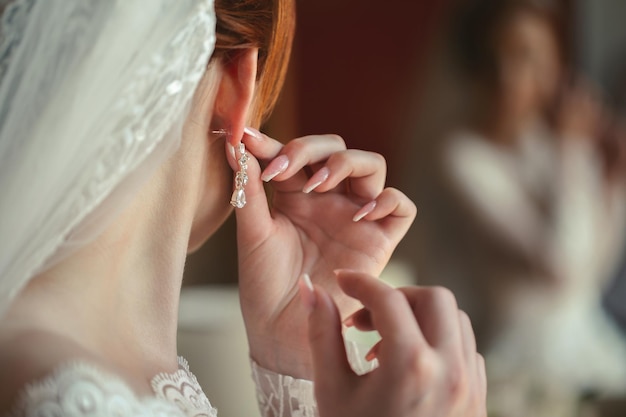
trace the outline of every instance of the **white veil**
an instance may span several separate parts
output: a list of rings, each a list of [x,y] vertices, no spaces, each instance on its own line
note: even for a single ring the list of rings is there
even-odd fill
[[[0,0],[0,7],[4,6],[0,30],[0,316],[31,277],[55,263],[69,252],[93,239],[161,162],[176,149],[193,93],[206,68],[215,43],[215,18],[212,0],[17,0],[10,2]]]

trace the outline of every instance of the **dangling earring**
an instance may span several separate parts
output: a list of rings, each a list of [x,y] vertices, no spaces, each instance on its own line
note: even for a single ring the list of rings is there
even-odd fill
[[[238,147],[239,154],[240,156],[238,160],[239,169],[236,173],[235,177],[234,190],[231,197],[230,204],[237,208],[242,208],[247,204],[244,187],[248,183],[247,167],[247,163],[249,159],[248,155],[246,152],[244,144],[240,143]],[[211,130],[211,134],[230,136],[230,131],[226,129]]]
[[[235,176],[235,188],[231,197],[230,204],[237,208],[243,208],[246,204],[246,199],[244,187],[248,183],[247,167],[247,163],[249,159],[248,155],[246,152],[244,144],[240,142],[238,149],[240,156],[238,160],[239,169]]]

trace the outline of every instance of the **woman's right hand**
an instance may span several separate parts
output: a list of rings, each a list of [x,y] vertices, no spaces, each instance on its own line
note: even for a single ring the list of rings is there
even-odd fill
[[[352,371],[347,359],[341,329],[340,316],[334,303],[323,289],[315,287],[313,291],[304,283],[300,284],[301,297],[310,310],[309,333],[313,358],[315,390],[320,417],[486,417],[486,381],[484,360],[476,351],[476,344],[470,321],[466,314],[458,309],[454,296],[447,289],[412,287],[394,289],[369,275],[348,271],[338,271],[338,282],[346,294],[362,302],[365,307],[353,315],[350,321],[361,330],[377,330],[382,338],[371,353],[378,358],[379,368],[368,374],[359,377]]]

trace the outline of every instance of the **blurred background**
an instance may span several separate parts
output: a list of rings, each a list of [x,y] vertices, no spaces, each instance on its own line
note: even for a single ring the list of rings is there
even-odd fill
[[[388,185],[400,188],[416,202],[420,214],[397,252],[384,278],[392,282],[447,286],[455,292],[460,306],[472,317],[479,348],[488,361],[490,417],[595,417],[626,416],[626,68],[625,0],[450,0],[426,1],[318,0],[298,2],[297,32],[288,80],[276,110],[263,131],[283,141],[311,133],[338,133],[350,146],[379,152],[387,158],[389,169]],[[237,306],[235,225],[232,218],[200,251],[188,258],[181,310],[181,354],[186,356],[223,415],[255,415],[254,394],[245,357],[247,350]],[[250,392],[250,401],[228,401],[229,392],[241,399],[241,391]],[[237,373],[213,387],[210,382],[234,369]]]

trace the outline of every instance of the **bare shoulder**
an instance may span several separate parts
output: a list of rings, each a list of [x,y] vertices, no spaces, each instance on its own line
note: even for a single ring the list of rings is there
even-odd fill
[[[0,415],[4,415],[9,412],[27,385],[42,380],[51,374],[60,366],[72,360],[81,360],[94,361],[93,357],[76,343],[67,338],[49,331],[33,328],[4,325],[0,325],[0,388]]]

